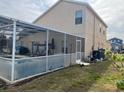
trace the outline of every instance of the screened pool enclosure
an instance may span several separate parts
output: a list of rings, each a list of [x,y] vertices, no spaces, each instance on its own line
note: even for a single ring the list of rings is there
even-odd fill
[[[10,18],[0,16],[0,21],[0,78],[4,80],[9,83],[14,83],[30,78],[57,70],[76,64],[76,60],[82,60],[84,56],[84,38],[79,37],[74,35],[70,35],[70,34],[54,30],[39,26]]]

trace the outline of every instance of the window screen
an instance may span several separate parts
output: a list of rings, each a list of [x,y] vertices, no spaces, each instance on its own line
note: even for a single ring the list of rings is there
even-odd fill
[[[76,10],[75,17],[75,24],[82,24],[82,10],[78,10],[77,12]]]

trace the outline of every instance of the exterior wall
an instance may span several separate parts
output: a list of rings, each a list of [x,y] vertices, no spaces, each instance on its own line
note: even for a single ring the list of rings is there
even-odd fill
[[[66,2],[64,2],[64,1],[60,3],[45,15],[34,23],[36,24],[48,27],[59,30],[60,31],[66,32],[70,34],[77,35],[82,37],[86,36],[85,35],[84,31],[85,32],[84,28],[85,26],[84,27],[85,22],[82,23],[84,24],[79,25],[75,25],[75,11],[77,10],[81,10],[85,11],[85,7],[77,5],[78,4],[74,4]]]
[[[113,43],[111,44],[112,46],[112,50],[113,52],[120,51],[121,51],[122,47],[122,45],[118,45],[118,44]]]
[[[90,11],[87,7],[86,12],[86,32],[85,33],[86,37],[84,38],[86,38],[85,49],[85,57],[90,56],[91,53],[93,49],[96,50],[100,49],[101,48],[105,49],[109,46],[105,45],[107,44],[106,40],[106,36],[107,32],[106,34],[106,28],[102,22],[95,16],[94,15],[91,10]],[[100,30],[101,27],[101,32]]]
[[[104,24],[100,21],[90,9],[85,6],[77,4],[66,2],[64,2],[64,1],[60,3],[40,18],[34,23],[36,24],[48,27],[55,29],[72,34],[79,36],[82,36],[80,37],[85,38],[85,44],[82,45],[84,46],[85,58],[86,58],[90,55],[93,49],[93,45],[95,50],[98,50],[98,48],[103,48],[105,49],[107,45],[106,40],[106,28]],[[83,20],[83,24],[79,25],[75,25],[75,12],[78,10],[83,10],[83,11],[85,15],[83,16],[85,20]],[[101,31],[100,33],[100,29],[101,27]],[[104,35],[103,33],[104,31]]]
[[[45,44],[45,43],[47,39],[47,35],[46,37],[47,33],[45,32],[41,32],[39,33],[27,36],[24,37],[20,39],[18,43],[22,43],[22,47],[23,46],[27,47],[30,51],[31,53],[32,51],[32,42],[36,42],[40,44]],[[62,49],[64,46],[64,34],[56,32],[51,31],[49,34],[49,45],[52,41],[53,38],[55,41],[54,40],[55,44],[55,48],[54,53],[57,54],[62,54]],[[44,51],[44,46],[43,49]]]
[[[40,43],[40,44],[44,44],[44,42],[45,42],[47,38],[45,37],[47,37],[46,34],[47,36],[46,32],[39,32],[41,33],[32,34],[28,36],[23,37],[17,42],[20,44],[25,47],[29,48],[30,52],[32,52],[32,42],[35,42],[33,41]]]
[[[124,43],[122,46],[122,49],[124,49]]]
[[[108,40],[106,44],[106,49],[107,49],[111,51],[111,49],[112,47],[110,42]]]
[[[64,46],[64,34],[56,32],[53,32],[53,31],[49,33],[49,43],[53,42],[52,41],[52,39],[54,39],[55,47],[54,54],[64,54],[62,53],[62,49]]]
[[[95,36],[96,34],[95,39],[95,49],[103,48],[104,50],[106,47],[106,43],[107,39],[106,38],[106,34],[107,30],[105,26],[96,18],[95,21],[96,19],[95,24]],[[101,29],[101,30],[100,31],[100,29]]]
[[[85,38],[85,57],[89,56],[91,53],[93,47],[94,39],[93,40],[94,34],[94,17],[92,13],[87,9],[86,12],[86,25],[85,32],[86,30],[85,35],[86,33]]]

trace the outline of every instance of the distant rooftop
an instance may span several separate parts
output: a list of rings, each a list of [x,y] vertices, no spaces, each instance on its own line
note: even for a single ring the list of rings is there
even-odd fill
[[[124,41],[122,39],[115,37],[110,39],[109,38],[109,42],[111,40],[117,39],[118,40]]]

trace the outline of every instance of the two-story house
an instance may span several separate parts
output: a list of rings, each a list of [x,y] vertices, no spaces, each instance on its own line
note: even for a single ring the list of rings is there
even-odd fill
[[[2,35],[1,38],[1,42],[0,51],[0,78],[9,83],[14,83],[37,76],[45,74],[51,72],[80,63],[83,64],[86,59],[91,55],[93,50],[97,50],[102,48],[104,49],[108,48],[109,44],[106,39],[107,27],[105,23],[100,17],[91,7],[89,4],[80,2],[75,2],[68,0],[59,0],[58,2],[49,9],[42,15],[35,20],[33,24],[28,23],[23,21],[7,17],[0,16],[0,26]],[[4,46],[3,42],[6,43]]]
[[[120,52],[122,50],[123,44],[123,40],[118,38],[113,38],[108,41],[111,43],[111,50],[114,52]]]
[[[58,31],[66,32],[70,34],[79,36],[85,39],[85,42],[81,45],[84,46],[84,52],[85,58],[86,58],[91,55],[92,51],[95,50],[102,49],[100,48],[106,49],[107,47],[107,42],[106,38],[107,30],[107,26],[106,24],[101,18],[92,8],[89,4],[81,2],[79,2],[68,0],[59,0],[58,2],[49,9],[43,14],[37,18],[34,22],[34,24],[41,25],[39,26],[44,26],[49,28],[56,29]]]

